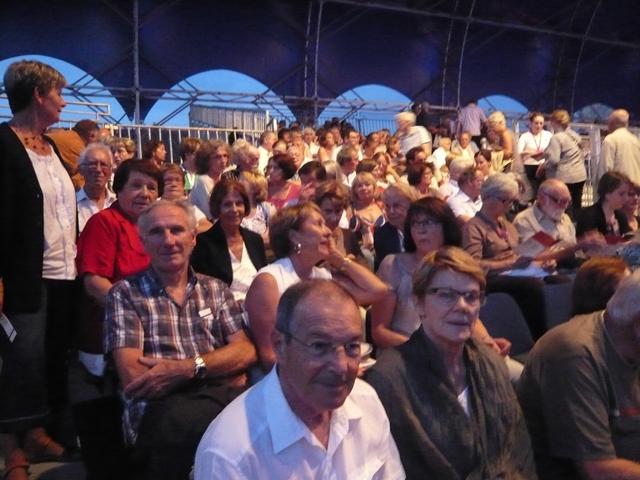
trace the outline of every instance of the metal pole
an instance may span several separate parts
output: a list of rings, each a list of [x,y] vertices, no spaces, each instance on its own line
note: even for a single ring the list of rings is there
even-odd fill
[[[318,116],[318,74],[319,48],[319,44],[321,27],[321,23],[324,1],[320,0],[319,5],[318,17],[317,24],[315,44],[314,77],[314,123],[317,122]]]
[[[473,12],[475,5],[475,0],[473,0],[469,13],[468,19],[466,24],[465,29],[461,50],[459,64],[458,74],[457,97],[457,106],[461,105],[460,101],[461,83],[461,77],[465,50],[468,33],[472,17]]]
[[[135,101],[134,122],[137,126],[141,124],[140,111],[140,81],[139,48],[139,0],[134,0],[133,7],[134,31],[133,57],[134,69],[134,89]],[[138,143],[140,143],[140,139],[138,139]],[[141,151],[141,146],[139,144],[140,149]]]

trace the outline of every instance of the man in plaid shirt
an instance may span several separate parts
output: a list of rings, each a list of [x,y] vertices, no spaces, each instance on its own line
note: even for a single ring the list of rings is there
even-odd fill
[[[195,244],[196,222],[191,207],[184,201],[161,201],[152,204],[141,214],[138,225],[145,249],[152,259],[150,268],[114,284],[107,298],[105,317],[105,351],[111,354],[119,376],[124,407],[123,421],[126,439],[135,445],[135,451],[150,478],[171,479],[187,478],[199,440],[209,424],[226,405],[246,388],[246,370],[257,360],[255,347],[244,331],[242,313],[226,284],[216,279],[195,273],[189,266],[189,256]]]

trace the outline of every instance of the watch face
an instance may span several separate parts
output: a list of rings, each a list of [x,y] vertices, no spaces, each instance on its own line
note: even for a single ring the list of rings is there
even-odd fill
[[[200,357],[199,356],[195,358],[195,377],[199,379],[201,379],[205,378],[207,374],[207,369],[204,360]]]

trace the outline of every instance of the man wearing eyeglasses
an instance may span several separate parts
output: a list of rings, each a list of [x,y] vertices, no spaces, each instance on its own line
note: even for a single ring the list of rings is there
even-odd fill
[[[577,252],[606,244],[603,236],[594,230],[583,235],[580,239],[576,239],[576,231],[573,223],[565,211],[571,200],[570,192],[565,183],[557,179],[548,179],[539,186],[536,202],[532,206],[521,212],[516,216],[513,223],[518,231],[521,242],[526,241],[540,231],[547,233],[557,242],[547,251],[539,255],[536,259],[543,260],[554,260],[558,262],[562,262],[561,266],[575,266],[575,256]]]
[[[111,179],[113,170],[113,160],[111,149],[104,145],[97,143],[92,143],[81,152],[78,161],[78,169],[84,180],[84,186],[78,191],[76,195],[78,215],[78,228],[80,233],[91,216],[108,207],[116,200],[116,195],[107,188],[107,183]]]
[[[374,390],[356,377],[361,357],[361,321],[357,304],[351,294],[334,282],[323,280],[308,280],[290,287],[280,298],[272,341],[277,359],[276,367],[258,384],[232,402],[209,427],[197,450],[195,464],[195,480],[231,479],[340,478],[405,479],[394,440],[391,436],[387,416]]]

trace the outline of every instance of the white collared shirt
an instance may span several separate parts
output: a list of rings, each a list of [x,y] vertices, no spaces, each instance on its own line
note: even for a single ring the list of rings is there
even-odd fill
[[[277,372],[275,367],[263,380],[228,405],[209,427],[202,438],[196,454],[194,472],[194,480],[233,479],[251,480],[256,479],[315,479],[330,480],[353,479],[404,479],[405,475],[395,443],[390,433],[388,418],[374,390],[366,383],[358,379],[344,404],[332,412],[328,445],[326,449],[291,409],[282,391]]]
[[[483,203],[479,195],[475,201],[460,189],[456,194],[448,198],[446,201],[456,217],[463,215],[470,218],[474,217],[477,212],[481,209]]]
[[[76,199],[78,214],[78,220],[79,232],[81,233],[90,217],[101,211],[98,205],[88,197],[83,186],[83,188],[76,193]],[[113,204],[116,200],[116,195],[107,188],[106,189],[103,209],[107,208]]]
[[[453,179],[448,179],[450,180],[439,187],[439,193],[441,197],[445,200],[453,196],[458,193],[459,189],[458,182]]]

